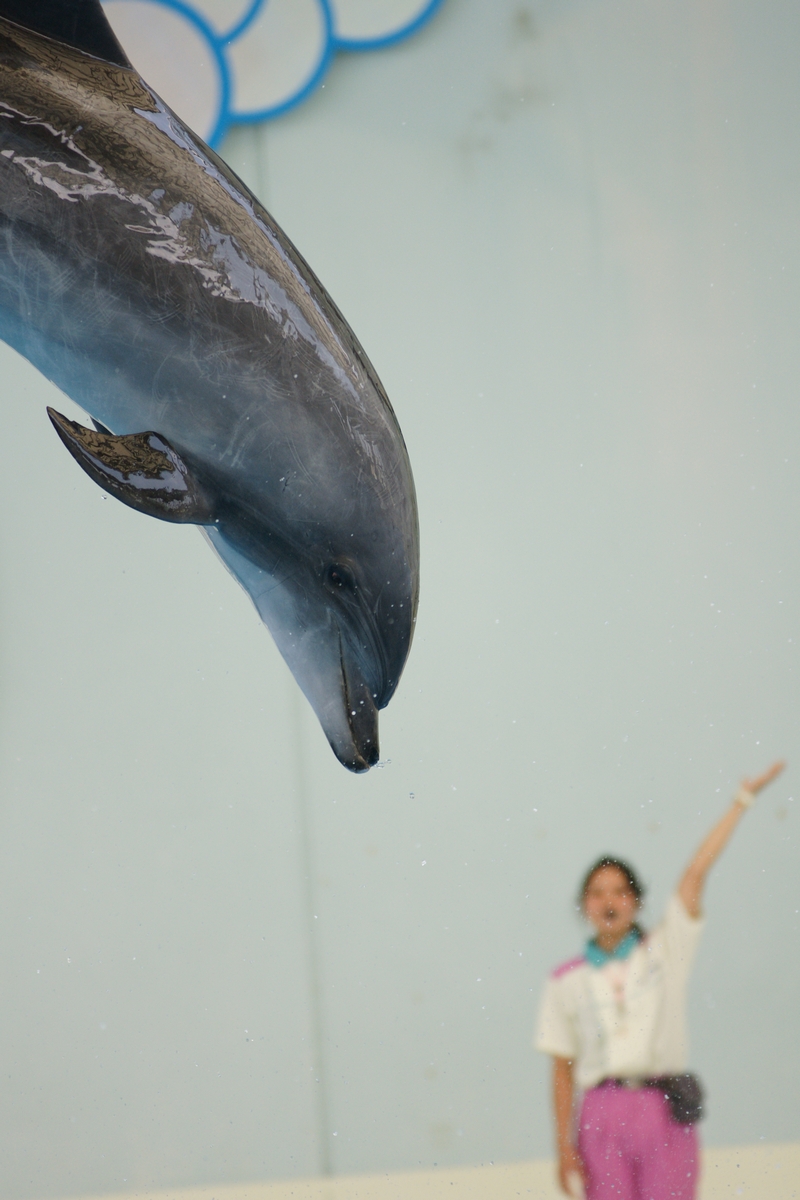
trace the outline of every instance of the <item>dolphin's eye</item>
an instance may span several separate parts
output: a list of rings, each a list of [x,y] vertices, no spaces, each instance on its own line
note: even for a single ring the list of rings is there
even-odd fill
[[[328,566],[325,576],[325,580],[329,588],[337,592],[355,593],[357,589],[357,583],[351,570],[342,563],[334,562]]]

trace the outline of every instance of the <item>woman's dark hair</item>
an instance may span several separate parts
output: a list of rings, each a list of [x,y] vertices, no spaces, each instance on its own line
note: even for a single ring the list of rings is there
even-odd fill
[[[607,855],[599,858],[586,872],[579,890],[578,899],[578,907],[582,909],[590,883],[597,872],[607,867],[613,867],[620,871],[625,877],[628,885],[638,904],[641,904],[645,893],[645,889],[634,869],[622,859]]]

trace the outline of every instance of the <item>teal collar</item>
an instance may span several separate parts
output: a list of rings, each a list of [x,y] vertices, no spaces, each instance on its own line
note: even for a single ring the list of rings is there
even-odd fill
[[[641,932],[637,929],[631,929],[620,942],[613,951],[608,952],[601,949],[594,938],[589,940],[586,945],[585,954],[586,961],[592,966],[598,968],[611,961],[624,960],[632,953],[642,938]]]

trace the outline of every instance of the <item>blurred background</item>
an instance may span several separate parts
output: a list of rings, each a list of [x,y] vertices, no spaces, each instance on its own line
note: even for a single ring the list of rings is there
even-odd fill
[[[550,1155],[549,1064],[530,1048],[538,994],[549,969],[579,951],[586,933],[573,905],[579,876],[601,851],[630,857],[649,885],[644,924],[656,922],[688,856],[745,776],[785,755],[790,767],[747,817],[709,883],[706,932],[691,988],[692,1062],[709,1089],[707,1144],[800,1141],[798,782],[800,454],[799,366],[800,8],[779,0],[447,0],[416,36],[375,54],[339,53],[307,102],[272,123],[231,126],[220,150],[271,210],[335,298],[385,382],[407,440],[419,494],[423,557],[416,641],[399,691],[382,718],[382,766],[357,779],[341,769],[249,601],[193,530],[149,520],[106,497],[75,465],[51,430],[44,405],[82,415],[10,349],[0,345],[6,427],[2,495],[0,794],[0,1150],[3,1200],[541,1158]]]

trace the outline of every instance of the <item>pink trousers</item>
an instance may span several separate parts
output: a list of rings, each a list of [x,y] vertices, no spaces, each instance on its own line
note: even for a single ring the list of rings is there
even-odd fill
[[[581,1106],[578,1147],[586,1172],[586,1200],[695,1200],[699,1171],[699,1150],[696,1126],[674,1122],[664,1096],[652,1088],[633,1089],[611,1083],[604,1083],[586,1092]]]

